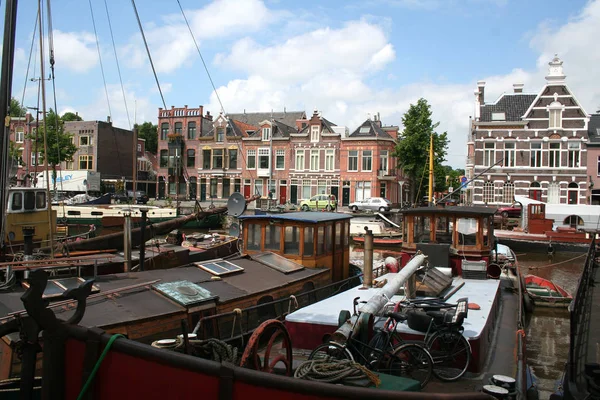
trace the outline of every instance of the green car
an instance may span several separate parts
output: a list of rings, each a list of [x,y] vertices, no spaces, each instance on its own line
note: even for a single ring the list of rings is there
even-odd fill
[[[327,195],[323,194],[321,195],[316,195],[311,197],[310,199],[301,201],[300,208],[304,211],[317,210],[321,210],[334,211],[337,207],[337,203],[335,195]]]

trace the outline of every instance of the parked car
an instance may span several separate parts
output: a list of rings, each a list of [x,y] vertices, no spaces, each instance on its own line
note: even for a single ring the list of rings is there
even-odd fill
[[[335,195],[328,195],[322,194],[313,196],[309,199],[300,201],[300,207],[303,211],[316,210],[323,210],[332,211],[337,208],[337,201]]]
[[[133,202],[134,197],[134,193],[132,190],[128,190],[125,192],[118,192],[113,194],[113,198],[116,203],[129,203]],[[149,199],[144,191],[135,191],[135,204],[146,204]]]
[[[514,203],[510,206],[506,206],[498,208],[496,212],[497,215],[501,215],[504,218],[520,218],[521,216],[522,211],[522,207],[520,203]]]
[[[392,204],[389,200],[379,197],[373,197],[351,203],[347,206],[354,212],[358,211],[371,210],[375,211],[384,212],[390,211]]]

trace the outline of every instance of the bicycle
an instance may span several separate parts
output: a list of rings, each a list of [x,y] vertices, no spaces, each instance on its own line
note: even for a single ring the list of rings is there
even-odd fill
[[[396,324],[408,320],[411,312],[415,313],[417,308],[423,308],[426,312],[420,312],[415,318],[421,318],[421,322],[429,320],[427,330],[423,341],[405,341],[398,335],[400,346],[409,343],[417,343],[423,345],[429,352],[433,360],[433,375],[443,381],[451,382],[459,379],[466,373],[472,356],[471,347],[467,339],[463,336],[464,328],[462,324],[468,313],[468,298],[460,298],[455,305],[437,302],[405,303],[398,303],[396,309],[404,304],[409,312],[395,312],[387,313],[386,330],[395,330]],[[453,308],[454,310],[440,311],[445,308]]]
[[[367,343],[362,341],[351,334],[346,343],[342,344],[332,341],[321,344],[310,353],[308,360],[316,359],[325,360],[348,360],[355,361],[373,371],[398,376],[408,377],[419,382],[421,388],[425,387],[431,378],[433,369],[433,360],[427,349],[416,343],[410,343],[399,346],[393,346],[399,338],[395,331],[387,330],[381,330]],[[352,330],[353,332],[359,319],[358,317]],[[355,316],[360,316],[355,311]],[[355,307],[357,303],[355,298]]]

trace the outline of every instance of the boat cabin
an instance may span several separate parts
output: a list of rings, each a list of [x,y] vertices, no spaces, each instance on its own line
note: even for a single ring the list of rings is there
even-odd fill
[[[270,215],[243,215],[239,217],[242,224],[243,244],[241,253],[252,255],[265,252],[272,252],[294,261],[308,268],[325,268],[329,269],[332,281],[338,281],[349,277],[349,242],[350,220],[352,216],[346,214],[323,212],[293,212]]]
[[[402,254],[402,265],[406,264],[411,257],[419,250],[429,256],[430,261],[441,267],[451,267],[453,275],[462,275],[464,261],[485,262],[486,269],[489,265],[491,252],[494,247],[493,220],[495,209],[484,207],[449,206],[444,208],[432,207],[425,207],[403,210],[403,228],[404,236],[401,248]],[[494,271],[486,271],[489,273],[498,274],[497,268],[493,267]]]
[[[34,242],[37,242],[49,239],[51,230],[48,212],[48,203],[45,189],[25,187],[17,187],[8,189],[6,237],[4,239],[7,243],[14,244],[20,244],[24,241],[22,229],[25,227],[35,227]],[[53,226],[56,220],[56,211],[51,210],[50,218]]]

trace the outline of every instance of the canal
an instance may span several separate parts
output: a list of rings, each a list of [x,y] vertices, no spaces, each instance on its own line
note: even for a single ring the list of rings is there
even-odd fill
[[[538,380],[540,399],[548,399],[551,393],[555,391],[556,383],[562,373],[568,356],[569,340],[569,317],[566,309],[554,308],[546,308],[537,306],[528,318],[526,331],[527,337],[527,355],[529,364]],[[518,253],[517,258],[524,274],[533,274],[552,281],[565,289],[570,293],[574,295],[587,253],[581,252],[557,252],[551,261],[546,253],[533,253]],[[388,256],[394,256],[399,254],[393,251],[375,249],[374,262],[380,262]],[[351,248],[351,260],[355,263],[361,265],[364,254],[361,247]]]

